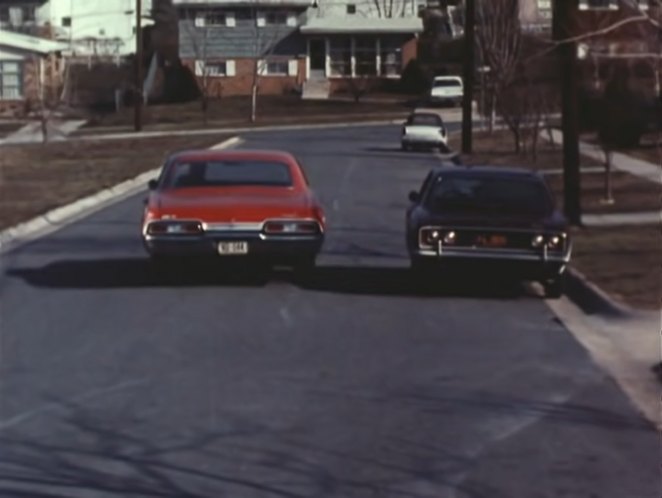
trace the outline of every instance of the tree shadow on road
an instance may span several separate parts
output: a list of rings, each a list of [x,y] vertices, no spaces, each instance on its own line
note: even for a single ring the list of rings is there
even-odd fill
[[[18,498],[68,498],[88,496],[144,496],[168,498],[210,498],[244,496],[263,496],[287,498],[302,498],[317,496],[422,496],[414,492],[398,492],[402,483],[412,479],[426,479],[441,486],[457,487],[466,498],[487,498],[492,495],[475,486],[456,485],[441,472],[435,473],[415,467],[408,453],[394,454],[401,463],[393,463],[376,457],[362,457],[360,451],[334,450],[326,447],[328,443],[311,441],[303,434],[286,429],[278,429],[235,414],[221,413],[218,421],[229,428],[222,430],[213,430],[197,425],[146,433],[136,421],[119,420],[100,409],[60,399],[58,415],[49,417],[50,435],[39,437],[16,429],[0,434],[0,495]],[[470,465],[454,456],[440,453],[435,456],[437,462],[450,460],[444,468]]]

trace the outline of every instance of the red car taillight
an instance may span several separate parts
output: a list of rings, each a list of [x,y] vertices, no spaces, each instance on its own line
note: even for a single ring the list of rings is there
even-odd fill
[[[198,221],[189,221],[161,220],[152,222],[149,224],[146,231],[148,235],[193,235],[202,234],[203,230],[202,224]]]

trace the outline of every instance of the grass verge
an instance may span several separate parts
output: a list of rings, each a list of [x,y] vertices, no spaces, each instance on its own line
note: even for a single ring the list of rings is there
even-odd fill
[[[187,148],[208,147],[224,140],[228,136],[200,137],[167,137],[103,141],[89,141],[57,142],[45,144],[15,145],[3,146],[0,155],[0,230],[9,227],[124,181],[159,166],[169,152]]]
[[[474,154],[462,158],[465,163],[475,165],[483,164],[519,167],[538,171],[544,174],[561,207],[563,203],[563,176],[559,173],[563,163],[562,150],[558,145],[554,145],[545,140],[540,140],[537,158],[521,154],[515,154],[513,144],[512,135],[509,131],[499,130],[490,135],[486,132],[478,132],[474,134]],[[605,177],[604,173],[584,171],[581,176],[582,188],[582,206],[585,213],[602,214],[659,210],[662,191],[662,185],[623,172],[613,171],[611,176],[612,194],[615,200],[614,204],[603,204]],[[581,156],[581,168],[592,168],[605,166],[602,162]],[[449,142],[452,150],[460,150],[460,136],[452,135]]]
[[[574,247],[572,264],[592,281],[616,299],[634,308],[654,310],[660,309],[661,300],[662,256],[662,233],[658,225],[603,227],[594,227],[578,230],[573,233]]]
[[[256,125],[265,125],[286,123],[290,124],[338,120],[343,116],[352,116],[352,120],[380,117],[384,115],[405,116],[410,110],[410,104],[404,100],[396,102],[359,102],[331,100],[303,100],[297,96],[261,96],[258,102]],[[216,127],[230,125],[246,125],[249,121],[251,103],[249,97],[227,97],[219,100],[211,100],[208,105],[206,124],[199,101],[182,104],[156,105],[145,107],[143,119],[146,129],[150,130],[178,128],[193,128]],[[96,127],[129,127],[133,125],[133,109],[126,108],[117,113],[93,116],[83,130],[91,130]]]

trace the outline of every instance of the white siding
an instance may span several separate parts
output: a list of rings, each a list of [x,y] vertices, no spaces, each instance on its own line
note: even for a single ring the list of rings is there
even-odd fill
[[[236,75],[236,71],[235,62],[234,60],[227,60],[226,63],[226,75],[229,76],[234,76]]]
[[[15,52],[6,50],[0,49],[0,60],[11,61],[21,61],[25,59],[26,57],[22,55]]]
[[[298,62],[297,58],[292,60],[288,61],[288,75],[291,76],[297,76],[298,74]]]
[[[135,36],[133,32],[135,24],[135,0],[50,0],[37,10],[37,19],[40,24],[50,23],[56,30],[56,35],[59,40],[68,42],[90,37],[96,38],[101,41],[97,45],[97,50],[104,50],[104,53],[125,55],[135,52]],[[148,15],[151,10],[152,0],[142,0],[143,15]],[[74,47],[77,53],[84,55],[91,53],[91,49],[74,43]],[[62,19],[70,16],[72,20],[71,28],[62,26]],[[104,44],[104,40],[109,41],[115,38],[119,39],[121,43],[109,46]],[[150,22],[143,19],[143,27]]]

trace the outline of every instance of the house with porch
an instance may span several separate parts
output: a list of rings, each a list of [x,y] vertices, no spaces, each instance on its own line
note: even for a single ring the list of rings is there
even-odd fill
[[[7,113],[20,114],[25,112],[28,108],[41,102],[56,100],[60,89],[64,65],[61,55],[62,50],[66,49],[66,44],[46,39],[8,31],[0,30],[0,113]]]
[[[254,80],[258,80],[259,94],[301,93],[305,98],[324,98],[359,82],[375,84],[399,78],[406,64],[416,56],[418,34],[422,32],[423,26],[416,0],[401,0],[385,2],[366,0],[326,3],[322,0],[212,0],[208,1],[174,0],[179,16],[179,52],[181,61],[194,72],[201,88],[210,97],[250,94]]]

